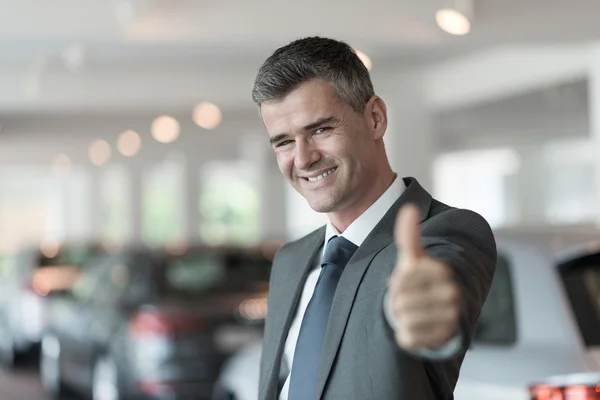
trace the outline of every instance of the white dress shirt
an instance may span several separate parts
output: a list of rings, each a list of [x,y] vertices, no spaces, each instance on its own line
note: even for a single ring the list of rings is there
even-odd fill
[[[283,355],[291,372],[296,344],[303,317],[309,302],[314,292],[320,272],[320,262],[328,242],[333,236],[342,236],[359,247],[404,191],[406,187],[402,179],[397,177],[392,184],[377,201],[355,220],[341,235],[329,221],[326,226],[325,240],[321,256],[315,260],[313,267],[306,280],[295,316],[290,327],[284,349]],[[461,347],[460,335],[457,335],[443,347],[435,350],[427,349],[418,350],[418,354],[428,358],[445,357],[451,355]],[[397,327],[397,322],[393,317],[387,294],[384,299],[384,314],[391,327]],[[289,391],[290,375],[288,375],[278,400],[287,400]]]

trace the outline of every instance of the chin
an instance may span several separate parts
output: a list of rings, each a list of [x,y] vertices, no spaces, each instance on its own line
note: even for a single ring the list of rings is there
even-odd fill
[[[306,199],[309,205],[315,212],[322,213],[329,213],[335,211],[337,207],[337,202],[332,199],[313,199],[315,200]]]
[[[313,205],[309,203],[310,206],[312,210],[318,213],[328,213],[332,211],[327,207],[313,206]]]

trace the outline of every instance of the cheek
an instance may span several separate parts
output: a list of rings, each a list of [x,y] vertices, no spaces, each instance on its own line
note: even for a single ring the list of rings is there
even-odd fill
[[[357,145],[357,143],[353,144],[349,142],[343,142],[339,143],[335,153],[336,157],[343,159],[351,164],[355,164],[362,159],[363,148],[362,145]]]
[[[290,177],[292,172],[293,164],[293,157],[289,154],[281,152],[283,153],[277,153],[276,157],[279,169],[284,176],[286,177]]]

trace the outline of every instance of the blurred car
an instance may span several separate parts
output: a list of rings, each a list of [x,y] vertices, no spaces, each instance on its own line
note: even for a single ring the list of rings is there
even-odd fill
[[[47,244],[40,246],[29,246],[22,249],[19,253],[5,261],[0,280],[0,361],[7,366],[12,366],[22,354],[37,347],[41,341],[41,337],[47,322],[46,313],[49,297],[56,292],[69,289],[75,281],[83,265],[92,257],[105,251],[101,245],[90,243],[67,243],[65,244]]]
[[[85,395],[91,395],[94,400],[133,399],[199,399],[208,398],[224,360],[240,348],[262,336],[271,261],[258,250],[199,247],[187,249],[176,249],[166,254],[141,248],[128,248],[104,258],[76,283],[71,294],[53,300],[50,315],[51,322],[42,342],[40,364],[42,382],[46,391],[57,398],[66,388]]]
[[[214,389],[212,396],[212,400],[258,400],[258,393],[259,371],[262,348],[262,339],[247,345],[226,361]],[[279,378],[279,389],[282,388],[287,376],[281,374]]]
[[[594,227],[568,228],[542,228],[498,229],[496,233],[498,252],[498,263],[490,292],[482,311],[472,345],[464,361],[454,395],[456,400],[550,400],[556,397],[530,397],[530,388],[555,376],[577,376],[582,373],[600,372],[600,231]],[[258,387],[261,341],[256,341],[227,361],[218,380],[214,400],[257,400]],[[595,384],[583,388],[596,391]],[[597,397],[576,397],[583,400]]]
[[[600,373],[596,372],[582,373],[553,376],[536,382],[531,385],[529,389],[530,400],[554,400],[558,399],[569,400],[596,400],[600,399]]]

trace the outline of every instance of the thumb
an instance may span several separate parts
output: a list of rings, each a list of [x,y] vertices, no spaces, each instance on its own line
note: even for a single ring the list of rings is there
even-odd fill
[[[401,208],[396,221],[395,230],[395,240],[399,253],[399,257],[398,262],[402,265],[403,269],[414,267],[424,252],[421,242],[420,223],[420,216],[419,209],[414,205],[408,205]]]

